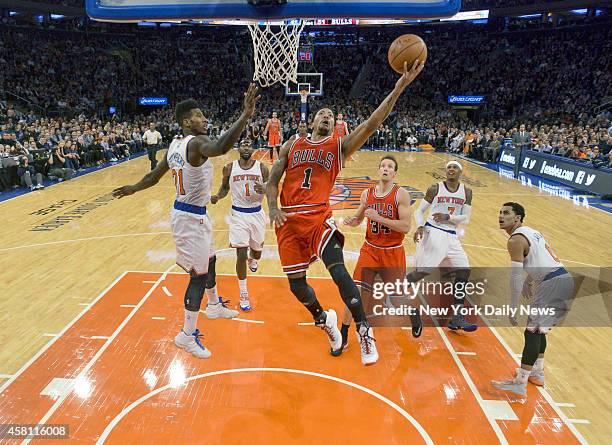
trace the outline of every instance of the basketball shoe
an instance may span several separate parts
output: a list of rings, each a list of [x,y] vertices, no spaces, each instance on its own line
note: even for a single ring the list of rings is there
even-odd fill
[[[369,365],[373,364],[377,362],[379,357],[375,343],[375,339],[373,335],[373,330],[367,323],[363,323],[356,332],[357,340],[360,345],[361,353],[361,360],[363,365]]]
[[[219,302],[214,304],[208,303],[205,310],[205,314],[209,319],[224,318],[228,319],[237,317],[239,314],[239,312],[228,307],[229,300],[223,301],[221,297],[219,297]]]
[[[247,312],[251,310],[251,306],[250,304],[249,295],[247,294],[241,294],[240,296],[240,300],[239,305],[241,310]]]
[[[252,258],[248,258],[248,264],[249,270],[253,273],[257,272],[258,268],[258,263],[256,259]]]
[[[515,398],[519,401],[523,401],[526,397],[526,387],[529,375],[529,371],[521,368],[516,368],[516,375],[514,379],[502,381],[491,381],[491,384],[496,388],[504,391],[508,393],[511,398]]]
[[[454,315],[448,325],[449,329],[454,331],[459,330],[463,330],[467,332],[473,332],[477,330],[477,325],[469,322],[465,319],[463,315]]]
[[[184,350],[190,353],[196,357],[205,359],[211,357],[212,353],[201,343],[200,338],[203,336],[197,328],[192,335],[187,335],[182,329],[177,335],[174,340],[175,345],[179,348]]]
[[[342,351],[342,340],[341,333],[337,326],[337,313],[332,309],[328,309],[330,310],[324,312],[325,318],[322,317],[320,320],[315,322],[315,326],[319,327],[327,334],[331,349],[331,355],[336,356],[341,355]]]

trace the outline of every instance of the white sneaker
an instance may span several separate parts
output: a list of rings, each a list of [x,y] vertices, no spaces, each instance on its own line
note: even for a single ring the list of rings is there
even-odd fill
[[[258,264],[257,260],[252,258],[248,258],[248,266],[250,271],[254,273],[257,272],[258,268]]]
[[[224,318],[228,319],[237,317],[240,313],[238,311],[230,309],[226,304],[230,302],[228,300],[213,304],[208,303],[205,310],[205,314],[209,319]]]
[[[182,330],[176,335],[174,342],[177,347],[186,351],[198,358],[210,358],[212,354],[201,342],[199,338],[203,336],[197,328],[192,335],[188,335]]]
[[[341,354],[342,350],[342,340],[341,333],[337,326],[337,313],[332,309],[327,310],[329,311],[325,311],[326,317],[324,324],[314,324],[319,327],[326,332],[330,344],[331,350],[331,355],[337,356]]]
[[[518,368],[515,372],[516,377],[512,379],[508,380],[500,381],[491,381],[491,384],[496,388],[506,392],[510,398],[519,401],[523,401],[526,397],[526,390],[527,382],[521,383],[519,377],[521,372],[529,372]]]
[[[251,307],[249,298],[248,294],[246,295],[241,295],[240,297],[240,301],[239,305],[241,310],[246,312],[251,310]]]
[[[356,333],[358,343],[360,344],[362,364],[366,365],[371,365],[377,362],[379,357],[376,346],[372,328],[363,324]]]

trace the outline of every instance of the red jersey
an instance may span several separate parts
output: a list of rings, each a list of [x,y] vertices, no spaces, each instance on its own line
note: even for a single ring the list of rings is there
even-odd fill
[[[368,219],[365,242],[371,246],[384,248],[395,247],[402,245],[405,235],[404,233],[392,230],[380,223]],[[399,220],[399,215],[397,199],[397,194],[400,188],[398,185],[394,185],[392,189],[383,197],[376,196],[376,186],[372,187],[367,190],[366,201],[366,208],[372,208],[380,215],[393,220]]]
[[[277,119],[271,118],[268,122],[268,126],[269,134],[273,134],[276,135],[280,134],[280,121]]]
[[[330,196],[337,176],[342,168],[343,160],[341,146],[341,139],[337,139],[330,136],[320,141],[315,142],[305,138],[296,138],[288,152],[288,163],[280,197],[281,206],[291,212],[302,212],[319,205],[328,205]]]
[[[342,121],[343,122],[336,122],[334,129],[334,137],[338,138],[346,136],[348,133],[347,126],[346,122]]]

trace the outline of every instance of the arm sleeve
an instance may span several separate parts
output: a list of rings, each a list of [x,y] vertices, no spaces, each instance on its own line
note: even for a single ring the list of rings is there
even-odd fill
[[[424,217],[425,212],[430,205],[430,203],[424,199],[423,198],[419,206],[415,212],[415,219],[417,226],[418,227],[419,227],[423,226],[425,222]]]
[[[523,263],[514,261],[511,262],[510,287],[510,294],[511,299],[510,303],[512,308],[516,308],[518,305],[519,298],[522,291],[524,282],[523,273]]]
[[[451,215],[448,221],[456,225],[464,224],[464,225],[468,223],[470,219],[471,213],[471,206],[466,204],[462,206],[462,209],[461,214],[457,215]]]

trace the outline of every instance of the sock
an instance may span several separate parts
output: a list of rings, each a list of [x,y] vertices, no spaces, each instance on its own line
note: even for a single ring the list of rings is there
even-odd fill
[[[350,325],[351,324],[345,324],[343,322],[340,329],[343,342],[343,344],[348,337],[348,332]]]
[[[518,368],[517,372],[516,381],[517,382],[521,384],[527,384],[528,378],[530,374],[531,371],[522,368]]]
[[[241,297],[242,295],[246,296],[248,295],[247,284],[247,279],[241,280],[240,279],[238,280],[240,292]]]
[[[208,303],[211,304],[218,304],[219,302],[219,297],[217,291],[217,286],[215,285],[214,287],[210,289],[206,289],[206,294],[208,298]]]
[[[537,371],[543,371],[544,365],[544,358],[538,358],[535,363],[532,369],[532,370]]]
[[[185,309],[185,314],[184,325],[183,330],[185,334],[190,335],[194,333],[196,329],[196,326],[199,313],[198,311],[192,311]]]

